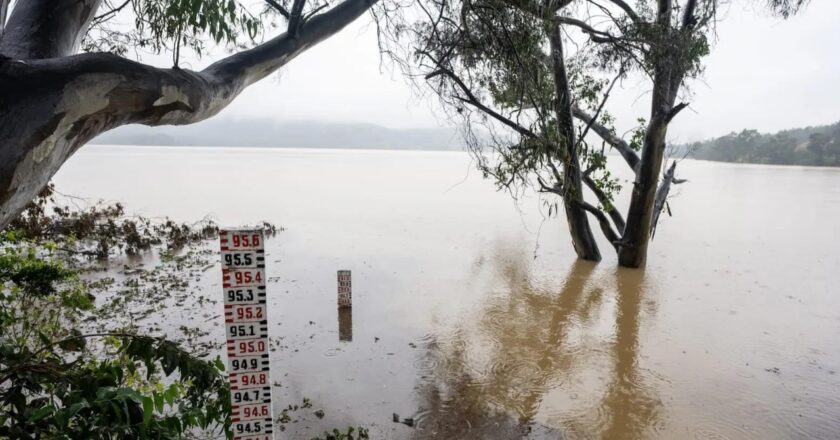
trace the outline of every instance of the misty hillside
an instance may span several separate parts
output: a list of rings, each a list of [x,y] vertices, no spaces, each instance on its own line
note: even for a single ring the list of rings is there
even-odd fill
[[[348,148],[442,150],[461,150],[464,144],[456,130],[440,128],[424,129],[392,129],[371,124],[351,124],[304,122],[286,122],[280,123],[267,119],[212,119],[195,125],[150,127],[135,125],[121,127],[97,137],[92,143],[101,144],[179,146],[225,146],[311,148]]]
[[[687,147],[692,149],[690,157],[715,161],[747,163],[791,165],[840,166],[840,122],[830,125],[809,127],[782,131],[772,134],[763,134],[753,130],[744,130],[739,133],[732,133],[712,140],[691,144]]]

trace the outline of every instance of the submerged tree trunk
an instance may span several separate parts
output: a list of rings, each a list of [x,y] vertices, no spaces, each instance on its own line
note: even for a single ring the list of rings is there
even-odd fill
[[[213,116],[230,103],[243,89],[273,72],[301,53],[334,34],[368,10],[378,0],[346,0],[328,11],[313,17],[297,29],[297,35],[283,34],[253,48],[229,56],[200,71],[157,68],[105,53],[74,55],[101,0],[29,0],[17,2],[0,41],[0,188],[0,228],[5,227],[48,182],[66,160],[80,147],[97,135],[121,125],[135,123],[148,125],[191,124]]]
[[[569,84],[565,66],[562,41],[559,26],[549,19],[549,37],[555,88],[555,111],[559,136],[563,145],[561,153],[564,166],[562,180],[562,188],[564,208],[574,248],[579,258],[592,261],[600,261],[601,256],[587,217],[587,212],[583,207],[583,197],[582,178],[578,154],[576,150],[576,139]]]
[[[647,250],[651,237],[651,232],[656,204],[657,186],[665,155],[667,131],[670,121],[682,107],[675,108],[674,103],[684,74],[675,60],[666,57],[655,61],[653,84],[653,91],[651,99],[651,118],[646,130],[640,162],[634,183],[624,236],[619,245],[618,257],[620,266],[635,268],[641,267],[646,263]],[[674,31],[671,23],[673,7],[672,0],[659,0],[656,23],[659,30],[666,37]],[[687,16],[691,13],[693,7],[686,11]]]

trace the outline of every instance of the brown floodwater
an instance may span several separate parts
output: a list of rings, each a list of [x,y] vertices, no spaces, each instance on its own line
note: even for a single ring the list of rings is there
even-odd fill
[[[272,353],[275,411],[308,397],[314,408],[295,411],[280,438],[309,438],[335,426],[362,425],[377,439],[838,439],[840,428],[840,170],[682,161],[677,173],[690,182],[679,186],[671,205],[674,217],[662,217],[645,271],[618,269],[610,247],[603,243],[604,261],[598,264],[575,261],[562,219],[545,219],[546,206],[533,195],[515,202],[481,179],[464,153],[304,150],[107,147],[85,147],[58,173],[57,188],[66,194],[122,201],[131,212],[193,221],[208,215],[227,227],[267,220],[287,229],[266,245],[270,331],[276,342]],[[221,303],[167,307],[163,323],[210,326],[212,337],[222,341]],[[336,310],[336,270],[353,270],[353,311]],[[218,265],[201,277],[199,295],[221,300]],[[392,421],[393,414],[414,419],[414,427]],[[326,411],[323,420],[313,415],[315,408]]]

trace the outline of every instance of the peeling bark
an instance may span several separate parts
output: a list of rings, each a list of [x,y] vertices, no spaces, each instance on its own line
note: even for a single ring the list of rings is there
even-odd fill
[[[337,32],[361,15],[377,0],[348,0],[327,11],[312,18],[299,28],[297,36],[283,34],[256,47],[220,60],[202,71],[156,68],[109,54],[88,54],[63,56],[64,51],[76,51],[79,27],[86,27],[89,20],[82,17],[95,1],[83,0],[30,0],[14,10],[6,34],[0,43],[3,53],[15,55],[16,59],[0,59],[0,229],[22,210],[76,150],[97,135],[121,125],[135,123],[148,125],[191,124],[213,116],[229,104],[243,89],[273,72],[304,51]],[[51,29],[42,29],[36,25],[39,19],[60,23],[60,14],[64,14],[68,24]]]
[[[657,191],[654,204],[653,216],[650,233],[651,239],[654,237],[659,217],[665,206],[670,191],[671,183],[676,184],[680,183],[675,177],[675,170],[677,162],[673,161],[671,165],[667,170]]]

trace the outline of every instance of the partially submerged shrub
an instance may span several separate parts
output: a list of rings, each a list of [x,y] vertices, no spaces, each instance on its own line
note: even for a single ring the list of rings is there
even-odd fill
[[[79,324],[82,318],[96,314],[92,298],[76,273],[50,255],[38,255],[44,251],[21,241],[15,234],[5,233],[0,240],[3,247],[0,257],[0,408],[0,437],[25,439],[48,438],[148,438],[175,439],[201,432],[222,433],[229,419],[229,392],[221,360],[207,361],[194,356],[169,340],[119,331],[85,332]]]

